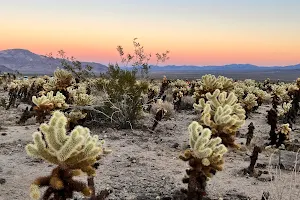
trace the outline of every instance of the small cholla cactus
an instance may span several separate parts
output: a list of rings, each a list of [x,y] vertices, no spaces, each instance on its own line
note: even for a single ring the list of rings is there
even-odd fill
[[[154,122],[152,127],[152,131],[154,131],[157,126],[159,122],[160,121],[161,121],[167,112],[168,111],[162,108],[160,109],[158,109],[155,115],[155,117]]]
[[[54,97],[53,95],[53,91],[49,92],[48,92],[46,96],[37,97],[35,96],[32,97],[32,101],[35,105],[33,109],[36,111],[36,118],[37,122],[42,123],[45,119],[47,115],[49,115],[52,110],[58,109],[62,110],[68,108],[68,104],[66,104],[65,99],[66,99],[64,95],[59,92],[58,91]]]
[[[86,196],[90,196],[92,192],[90,188],[84,183],[73,179],[74,176],[77,176],[84,172],[89,176],[95,176],[96,172],[93,166],[97,160],[102,155],[109,152],[103,146],[103,141],[100,142],[97,135],[92,136],[89,129],[84,127],[78,126],[68,134],[66,129],[67,119],[61,112],[55,111],[48,124],[42,124],[40,127],[41,132],[37,132],[33,133],[34,144],[30,144],[26,145],[26,151],[29,156],[40,158],[57,166],[49,176],[37,178],[32,184],[30,188],[30,195],[32,199],[39,199],[41,195],[39,189],[41,187],[48,187],[43,195],[43,199],[51,199],[52,194],[57,199],[63,199],[72,198],[74,192],[80,192]]]
[[[72,110],[70,113],[66,114],[66,116],[68,120],[69,128],[72,129],[77,125],[82,124],[84,119],[86,118],[87,114],[88,113],[83,113],[82,111],[78,110]]]
[[[257,101],[257,97],[253,94],[252,93],[248,93],[246,97],[241,100],[241,104],[244,109],[245,109],[246,113],[246,117],[248,117],[249,113],[253,110],[254,107],[258,105]]]
[[[202,199],[205,193],[206,183],[208,179],[214,175],[218,171],[222,171],[224,162],[223,155],[227,152],[227,148],[221,143],[222,141],[221,137],[211,138],[212,134],[211,130],[207,128],[203,128],[199,123],[194,121],[190,124],[188,128],[189,132],[189,137],[190,149],[188,149],[183,153],[185,154],[179,157],[184,161],[188,161],[191,168],[187,170],[187,177],[183,179],[183,183],[188,183],[188,190],[184,192],[186,192],[189,199]]]
[[[248,131],[247,135],[246,144],[247,146],[250,145],[252,139],[254,134],[254,130],[255,128],[253,124],[253,122],[251,122],[248,126]]]
[[[289,126],[289,124],[282,124],[279,130],[278,134],[278,138],[277,142],[276,147],[279,147],[286,144],[286,141],[287,143],[290,139],[290,135],[291,129]]]
[[[59,90],[65,90],[75,82],[75,78],[74,80],[72,73],[67,71],[63,69],[58,69],[54,72],[54,76],[56,80],[56,88]]]
[[[279,117],[283,116],[287,113],[288,113],[290,109],[292,106],[291,102],[284,102],[282,105],[282,107],[279,107],[278,110],[278,115]]]
[[[150,110],[153,115],[156,115],[158,111],[162,109],[166,111],[164,114],[164,117],[168,119],[172,117],[173,117],[174,113],[175,113],[174,106],[173,104],[167,101],[163,101],[162,99],[157,99],[157,101],[156,102],[152,104],[151,109],[152,110]]]
[[[250,157],[250,164],[248,168],[244,169],[244,173],[245,175],[248,174],[251,176],[255,176],[256,177],[260,175],[255,172],[255,166],[258,158],[258,154],[262,152],[262,148],[258,146],[255,146],[253,149],[252,155]]]

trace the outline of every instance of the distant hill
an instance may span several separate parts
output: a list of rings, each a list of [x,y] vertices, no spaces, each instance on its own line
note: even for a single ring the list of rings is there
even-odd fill
[[[10,49],[8,50],[4,50],[0,51],[0,66],[4,66],[6,68],[11,69],[11,71],[19,71],[20,73],[29,74],[52,74],[55,70],[57,67],[61,67],[60,60],[61,59],[51,58],[33,53],[28,50],[22,49]],[[88,65],[92,66],[95,73],[106,72],[108,68],[104,65],[98,63],[90,62],[82,62],[82,66]]]
[[[12,69],[8,68],[3,65],[0,65],[0,73],[5,72],[10,73],[14,72]]]

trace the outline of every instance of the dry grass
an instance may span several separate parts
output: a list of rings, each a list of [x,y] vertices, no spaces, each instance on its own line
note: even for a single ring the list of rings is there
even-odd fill
[[[269,165],[269,169],[268,167],[269,174],[272,179],[270,182],[269,189],[268,191],[270,195],[269,199],[272,200],[294,200],[299,199],[300,191],[300,172],[297,168],[300,166],[297,166],[299,150],[296,155],[296,157],[295,164],[293,169],[289,174],[284,176],[282,172],[282,169],[278,166],[275,167],[271,165],[272,161],[272,157],[274,154],[271,155]]]

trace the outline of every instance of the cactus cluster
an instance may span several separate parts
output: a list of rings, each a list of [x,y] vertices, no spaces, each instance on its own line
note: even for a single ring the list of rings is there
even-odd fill
[[[227,146],[233,146],[237,147],[235,143],[234,143],[236,131],[245,123],[245,111],[239,103],[237,98],[234,93],[220,92],[220,90],[215,90],[213,94],[207,92],[206,97],[207,101],[203,98],[199,100],[199,104],[194,104],[194,108],[202,113],[201,114],[200,123],[205,126],[211,128],[213,135],[218,136],[223,140],[223,144]]]
[[[202,78],[195,83],[195,87],[194,89],[195,91],[193,97],[197,100],[201,98],[205,98],[205,94],[210,92],[211,93],[218,89],[218,90],[223,91],[229,92],[233,90],[234,86],[234,84],[233,80],[223,76],[214,77],[216,76],[209,74],[206,75],[202,76]]]

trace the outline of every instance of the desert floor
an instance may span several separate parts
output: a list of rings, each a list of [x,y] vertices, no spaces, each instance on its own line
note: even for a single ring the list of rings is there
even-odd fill
[[[153,199],[183,199],[180,189],[187,186],[181,182],[188,164],[177,158],[188,145],[188,134],[187,127],[193,120],[197,120],[198,116],[192,111],[183,111],[177,114],[170,120],[160,122],[155,132],[150,132],[146,128],[130,130],[118,130],[103,127],[91,128],[93,134],[97,134],[106,141],[106,144],[113,152],[101,160],[95,181],[97,191],[108,188],[113,190],[108,199],[148,200]],[[218,172],[207,184],[207,199],[261,199],[263,192],[270,192],[272,199],[299,199],[300,185],[300,174],[297,178],[291,169],[283,170],[275,170],[278,159],[276,154],[272,160],[267,152],[260,153],[258,161],[261,167],[256,170],[272,172],[257,178],[247,176],[240,173],[244,168],[248,167],[253,144],[261,145],[267,142],[270,127],[266,122],[266,111],[271,108],[268,104],[259,108],[257,112],[252,114],[241,129],[237,140],[239,144],[246,142],[245,136],[249,123],[253,122],[255,126],[255,136],[250,147],[242,146],[241,150],[230,150],[225,157],[224,171]],[[32,119],[28,120],[24,126],[16,125],[17,118],[21,115],[24,104],[18,107],[7,110],[0,108],[0,124],[2,128],[0,132],[0,200],[29,200],[29,186],[36,177],[48,175],[54,166],[40,160],[28,157],[24,149],[25,145],[32,141],[32,133],[36,131],[39,125]],[[282,162],[286,168],[293,168],[296,152],[281,151]],[[147,114],[140,123],[151,127],[152,122]],[[296,131],[300,126],[297,122],[292,133],[293,137],[299,139],[300,133]],[[271,176],[275,178],[270,181]],[[268,164],[271,159],[271,165]]]

